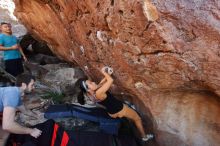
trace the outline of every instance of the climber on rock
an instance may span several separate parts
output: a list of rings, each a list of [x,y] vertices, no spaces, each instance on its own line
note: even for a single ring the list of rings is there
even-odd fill
[[[155,137],[151,134],[145,134],[141,118],[140,117],[137,112],[122,102],[118,100],[111,94],[108,91],[111,86],[113,82],[113,78],[111,76],[112,72],[113,74],[113,69],[108,67],[105,67],[101,69],[101,73],[105,76],[104,77],[98,85],[94,82],[90,80],[80,80],[79,79],[81,92],[78,96],[78,102],[81,104],[85,104],[85,96],[89,97],[91,99],[101,105],[104,106],[110,117],[115,118],[120,118],[125,117],[133,121],[135,124],[141,135],[142,139],[142,141],[147,141],[152,138]]]

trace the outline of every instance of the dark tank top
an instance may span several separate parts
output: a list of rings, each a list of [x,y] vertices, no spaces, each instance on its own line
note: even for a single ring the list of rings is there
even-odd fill
[[[122,110],[123,108],[123,103],[117,99],[112,95],[108,92],[106,93],[107,95],[106,99],[102,100],[104,101],[97,102],[100,104],[104,106],[109,114],[114,114]]]

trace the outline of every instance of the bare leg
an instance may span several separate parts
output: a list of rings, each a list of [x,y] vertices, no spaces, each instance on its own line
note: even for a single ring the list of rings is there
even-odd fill
[[[143,126],[142,121],[140,117],[137,113],[137,112],[132,109],[126,105],[124,105],[122,110],[121,111],[117,113],[112,115],[110,113],[109,115],[113,118],[119,117],[120,118],[125,117],[133,121],[135,124],[142,137],[146,136],[145,135],[145,132]]]
[[[124,110],[127,112],[123,112],[125,113],[121,116],[124,117],[125,117],[133,121],[134,122],[142,137],[145,136],[145,132],[143,126],[142,121],[140,117],[135,110],[134,110],[126,105],[124,105]]]

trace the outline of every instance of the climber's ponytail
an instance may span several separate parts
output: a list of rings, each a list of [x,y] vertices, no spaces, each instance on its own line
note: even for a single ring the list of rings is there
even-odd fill
[[[87,92],[85,88],[85,81],[88,79],[86,78],[82,78],[78,80],[75,85],[79,87],[80,89],[80,91],[77,97],[78,104],[79,103],[82,105],[86,104],[85,103],[85,98],[84,94]]]
[[[79,103],[82,105],[86,104],[85,103],[85,99],[83,91],[80,91],[77,97],[78,104]]]

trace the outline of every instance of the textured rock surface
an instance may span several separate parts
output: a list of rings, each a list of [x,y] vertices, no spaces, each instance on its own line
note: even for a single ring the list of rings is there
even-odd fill
[[[111,65],[114,69],[115,87],[113,87],[114,92],[120,94],[119,91],[133,96],[132,100],[142,112],[147,111],[146,115],[150,118],[158,134],[158,143],[163,142],[163,145],[218,145],[220,137],[219,130],[220,125],[219,112],[219,100],[210,93],[220,96],[220,5],[220,1],[216,0],[192,0],[170,1],[152,0],[160,13],[160,18],[155,22],[150,24],[147,20],[143,13],[141,0],[113,0],[109,1],[99,0],[86,0],[88,1],[72,0],[33,0],[29,1],[21,0],[15,0],[16,4],[16,15],[25,25],[32,34],[36,37],[45,40],[56,55],[70,62],[77,62],[84,70],[87,74],[95,79],[100,79],[100,75],[99,68],[104,65]],[[197,94],[193,92],[210,91],[206,94],[202,92]],[[180,94],[180,90],[188,95]],[[170,95],[163,92],[170,92]],[[215,102],[211,99],[216,98]]]
[[[220,119],[219,114],[220,110],[219,105],[220,107],[219,99],[214,95],[211,96],[210,93],[200,92],[164,92],[159,94],[157,93],[152,94],[152,98],[149,100],[152,106],[151,111],[155,118],[155,122],[157,123],[159,131],[158,132],[158,142],[163,146],[172,146],[170,145],[179,146],[218,146],[220,142],[219,136],[220,132],[220,127],[219,123]]]

